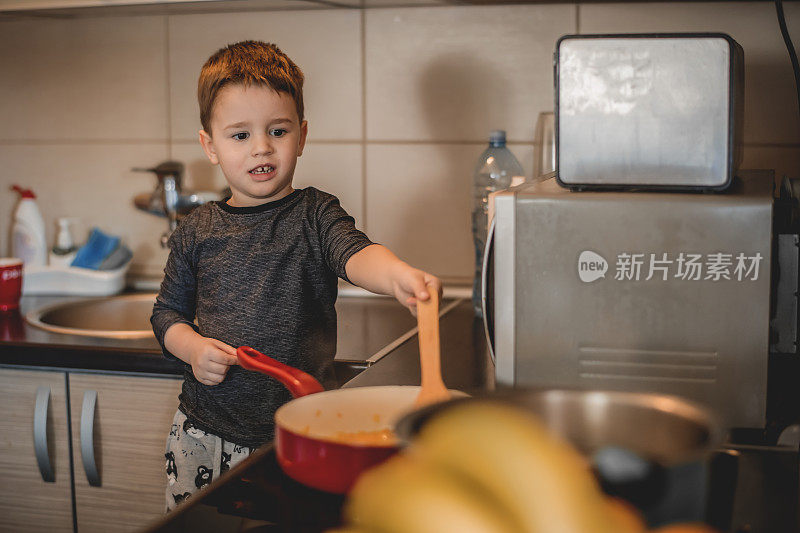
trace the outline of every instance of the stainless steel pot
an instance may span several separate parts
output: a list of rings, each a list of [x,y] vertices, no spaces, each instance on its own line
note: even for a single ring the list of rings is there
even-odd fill
[[[591,455],[598,450],[610,446],[625,448],[665,465],[678,463],[704,456],[720,439],[719,430],[710,412],[697,404],[673,396],[615,391],[567,390],[550,389],[546,390],[515,390],[449,401],[415,411],[399,421],[396,429],[398,436],[406,442],[410,441],[428,419],[456,404],[467,401],[499,401],[516,405],[536,415],[551,429],[571,443],[584,454]]]
[[[722,440],[719,427],[710,411],[699,405],[677,397],[656,394],[609,391],[543,389],[539,390],[511,390],[437,404],[412,412],[398,421],[395,430],[400,440],[408,444],[430,419],[463,402],[494,401],[512,404],[536,415],[546,426],[569,442],[590,460],[601,485],[607,493],[627,499],[642,511],[650,526],[677,521],[703,520],[706,515],[707,459],[711,451]],[[537,475],[532,472],[520,475]]]

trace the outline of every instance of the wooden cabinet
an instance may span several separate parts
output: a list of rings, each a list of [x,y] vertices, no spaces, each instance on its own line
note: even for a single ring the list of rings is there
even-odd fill
[[[66,372],[18,370],[2,368],[0,372],[0,404],[2,411],[0,418],[0,469],[3,478],[0,484],[0,530],[7,531],[56,532],[73,531],[72,488],[70,473],[70,456],[66,400]],[[45,432],[46,438],[39,443],[52,471],[52,477],[41,472],[34,445],[34,423]],[[51,477],[51,482],[45,481],[44,477]],[[40,409],[37,414],[37,399]]]
[[[79,533],[140,530],[164,513],[166,480],[164,452],[167,434],[178,404],[181,381],[176,379],[88,374],[70,374],[70,396],[73,443],[72,450],[75,469],[75,491],[77,526]],[[85,465],[87,440],[97,470],[99,486],[90,485],[91,463]],[[86,433],[91,426],[93,430],[91,435]],[[87,421],[86,416],[93,417],[93,421]],[[96,403],[91,407],[93,397]]]
[[[165,469],[164,449],[171,422],[176,410],[182,381],[177,376],[164,378],[75,372],[26,370],[3,367],[0,371],[0,466],[4,475],[0,487],[0,531],[46,531],[50,533],[73,530],[76,523],[78,533],[140,530],[163,514],[165,506]],[[35,441],[46,448],[37,458]],[[47,462],[51,465],[52,477],[47,471]],[[96,478],[86,474],[91,471],[96,470]],[[42,478],[53,477],[52,483]]]

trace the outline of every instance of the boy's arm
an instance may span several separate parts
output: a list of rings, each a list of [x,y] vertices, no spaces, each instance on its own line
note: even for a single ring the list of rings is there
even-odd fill
[[[216,385],[223,380],[229,366],[237,363],[235,349],[221,341],[204,337],[195,331],[192,322],[195,314],[196,302],[196,279],[189,251],[194,247],[194,235],[186,224],[179,226],[170,239],[170,251],[161,288],[155,302],[151,319],[155,336],[164,349],[166,357],[175,357],[190,365],[196,380],[206,385]]]
[[[441,282],[437,277],[412,267],[395,256],[390,250],[379,244],[373,244],[361,250],[349,258],[345,266],[346,273],[349,280],[356,285],[373,292],[393,296],[415,315],[416,311],[416,303],[418,299],[423,301],[429,299],[428,288],[435,290],[441,294],[442,288]]]
[[[167,349],[171,353],[186,363],[192,366],[194,376],[200,382],[206,385],[216,385],[223,381],[229,366],[237,364],[236,349],[217,339],[205,337],[199,334],[190,326],[184,323],[176,323],[168,328],[164,336],[164,344]]]

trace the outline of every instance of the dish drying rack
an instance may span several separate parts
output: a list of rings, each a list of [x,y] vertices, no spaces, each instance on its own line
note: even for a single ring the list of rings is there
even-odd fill
[[[94,270],[85,268],[68,266],[23,266],[22,295],[71,295],[94,296],[107,296],[117,294],[125,288],[125,276],[130,264],[130,260],[123,265],[113,270]]]

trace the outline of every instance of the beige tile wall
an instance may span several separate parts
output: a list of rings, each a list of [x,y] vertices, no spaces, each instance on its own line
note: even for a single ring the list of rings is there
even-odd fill
[[[471,170],[490,128],[506,128],[512,147],[529,175],[533,170],[534,126],[539,112],[552,110],[552,52],[556,38],[567,33],[659,31],[725,31],[744,47],[746,60],[745,167],[775,167],[779,174],[800,175],[800,124],[789,61],[770,2],[717,2],[713,3],[579,4],[423,7],[256,12],[3,21],[0,25],[0,216],[0,255],[8,252],[11,212],[16,198],[7,188],[14,182],[36,189],[52,241],[56,216],[79,216],[81,234],[93,225],[122,236],[135,253],[134,273],[158,276],[167,254],[157,246],[165,221],[132,208],[133,195],[152,189],[155,178],[129,170],[175,157],[187,165],[187,187],[219,190],[225,182],[218,170],[207,163],[197,144],[196,76],[205,57],[228,42],[250,38],[276,42],[305,70],[309,144],[299,163],[296,178],[297,186],[314,185],[336,194],[374,240],[382,242],[413,263],[455,281],[466,281],[472,273],[469,214]],[[784,5],[791,34],[800,44],[800,5],[788,3]]]

